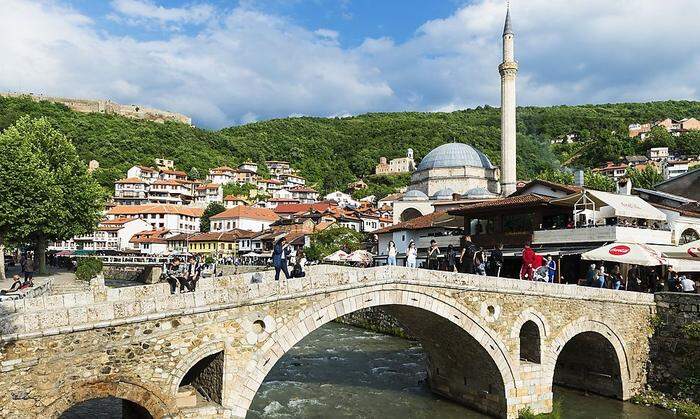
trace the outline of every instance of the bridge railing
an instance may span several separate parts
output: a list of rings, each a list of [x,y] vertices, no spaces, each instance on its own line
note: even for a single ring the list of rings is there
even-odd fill
[[[120,265],[159,266],[168,261],[168,257],[160,256],[128,256],[120,255],[116,256],[106,255],[77,255],[78,258],[85,257],[92,257],[100,259],[105,265]]]
[[[262,283],[251,283],[252,274],[201,279],[196,292],[171,295],[167,283],[120,288],[110,288],[94,285],[90,291],[5,302],[0,302],[0,340],[13,340],[23,336],[38,336],[164,318],[189,313],[213,311],[242,305],[287,299],[364,287],[389,286],[420,286],[459,290],[546,296],[556,298],[602,301],[614,303],[654,305],[654,296],[649,294],[582,287],[574,285],[553,284],[398,267],[379,267],[363,269],[326,265],[310,267],[305,278],[274,281],[274,272],[261,272]]]

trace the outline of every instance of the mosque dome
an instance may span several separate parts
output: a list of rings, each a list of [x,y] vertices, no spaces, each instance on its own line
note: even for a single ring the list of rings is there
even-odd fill
[[[487,156],[475,148],[467,144],[461,143],[447,143],[437,147],[428,153],[421,161],[416,170],[419,171],[431,169],[469,166],[490,169],[494,168]]]
[[[492,198],[497,195],[493,193],[487,189],[482,187],[476,187],[467,191],[464,197],[468,199],[481,199]]]
[[[402,200],[407,201],[415,201],[428,200],[428,196],[424,193],[418,190],[410,190],[406,192],[402,198]]]
[[[450,188],[445,188],[438,191],[434,194],[433,195],[433,199],[440,200],[450,200],[453,198],[453,194],[456,193]]]

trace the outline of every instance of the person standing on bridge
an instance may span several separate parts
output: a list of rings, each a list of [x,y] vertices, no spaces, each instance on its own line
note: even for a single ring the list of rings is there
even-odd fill
[[[272,256],[274,269],[275,269],[275,280],[279,282],[280,271],[284,272],[286,280],[290,277],[287,264],[288,258],[290,251],[286,243],[286,238],[282,237],[275,243]]]
[[[397,254],[397,250],[394,241],[390,241],[388,244],[387,251],[387,265],[392,266],[396,266],[397,262],[396,260]]]
[[[438,255],[440,254],[440,250],[435,240],[430,240],[430,246],[427,257],[428,263],[428,269],[433,270],[438,270],[439,263],[438,260]]]
[[[525,244],[522,254],[522,264],[520,272],[520,279],[533,280],[534,272],[537,256],[533,249],[531,248],[529,244]]]
[[[415,243],[412,239],[409,243],[406,253],[406,266],[410,268],[415,268],[417,264],[417,251]]]
[[[499,277],[502,269],[504,260],[503,253],[503,244],[499,243],[494,250],[492,250],[489,258],[490,262],[491,270],[491,274],[496,277]]]
[[[476,249],[474,244],[473,244],[469,235],[465,235],[464,238],[464,244],[460,256],[459,260],[461,267],[461,272],[464,273],[470,274],[474,273],[474,258]]]

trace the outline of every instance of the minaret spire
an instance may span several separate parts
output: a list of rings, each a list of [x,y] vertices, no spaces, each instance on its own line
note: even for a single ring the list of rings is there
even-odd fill
[[[501,166],[500,180],[502,196],[507,196],[515,192],[516,188],[516,89],[515,82],[518,69],[518,65],[514,57],[514,34],[512,27],[509,3],[508,4],[503,33],[503,61],[498,68],[501,76]]]

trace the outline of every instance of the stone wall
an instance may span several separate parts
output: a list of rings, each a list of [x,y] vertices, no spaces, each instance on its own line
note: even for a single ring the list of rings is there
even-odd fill
[[[651,340],[648,382],[651,388],[673,396],[693,399],[696,403],[700,403],[700,294],[658,293],[655,297],[657,305],[657,316],[654,322],[654,333]]]
[[[338,318],[336,322],[358,327],[376,332],[395,336],[408,339],[415,340],[415,336],[411,335],[410,331],[395,318],[388,314],[382,307],[369,307],[371,308],[362,309]]]

